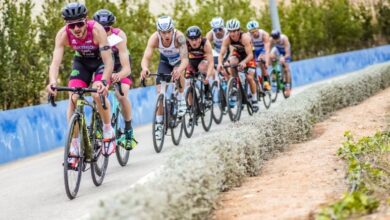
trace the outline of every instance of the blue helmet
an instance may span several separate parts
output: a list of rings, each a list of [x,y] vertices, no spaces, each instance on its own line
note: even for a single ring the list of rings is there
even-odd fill
[[[248,31],[254,30],[259,28],[259,24],[256,20],[252,20],[248,22],[246,28],[247,26]]]
[[[281,34],[280,31],[276,30],[272,30],[271,35],[272,38],[275,39],[279,39]]]

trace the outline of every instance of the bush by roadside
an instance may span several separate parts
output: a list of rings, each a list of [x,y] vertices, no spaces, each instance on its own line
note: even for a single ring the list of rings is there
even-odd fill
[[[310,135],[313,124],[324,119],[332,112],[344,107],[357,104],[380,90],[390,85],[390,63],[372,66],[342,79],[310,88],[282,103],[278,108],[272,109],[263,114],[248,118],[232,125],[229,131],[221,131],[212,135],[205,134],[203,139],[192,143],[174,153],[161,171],[143,185],[138,185],[112,198],[100,202],[99,207],[94,210],[91,219],[206,219],[215,205],[219,192],[228,190],[241,184],[243,177],[257,175],[261,168],[263,161],[271,157],[275,152],[282,151],[290,144],[300,142],[307,139]]]

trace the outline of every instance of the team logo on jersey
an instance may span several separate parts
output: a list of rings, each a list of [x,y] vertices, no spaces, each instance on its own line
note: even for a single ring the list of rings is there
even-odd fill
[[[70,75],[73,76],[75,76],[79,75],[79,70],[75,69],[73,69]]]
[[[85,43],[90,44],[88,43],[92,43],[92,40],[87,40]]]
[[[73,38],[71,43],[73,44],[77,44],[77,41],[74,39]]]

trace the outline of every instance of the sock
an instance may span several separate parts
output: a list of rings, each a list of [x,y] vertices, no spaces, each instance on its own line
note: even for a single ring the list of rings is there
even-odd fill
[[[257,101],[257,97],[256,93],[252,93],[252,101]]]
[[[179,101],[185,100],[184,99],[184,90],[183,92],[179,92],[177,97]]]
[[[156,117],[156,121],[159,123],[163,121],[163,116],[161,115],[157,115]]]
[[[132,127],[131,120],[127,121],[125,121],[125,130],[129,130],[133,128]]]

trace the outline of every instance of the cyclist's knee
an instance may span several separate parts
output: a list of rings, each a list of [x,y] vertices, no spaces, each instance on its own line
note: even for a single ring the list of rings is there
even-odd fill
[[[198,68],[199,72],[204,73],[208,72],[207,71],[208,64],[207,61],[203,60],[205,61],[201,61],[198,66]]]

